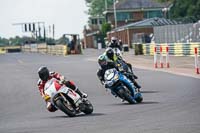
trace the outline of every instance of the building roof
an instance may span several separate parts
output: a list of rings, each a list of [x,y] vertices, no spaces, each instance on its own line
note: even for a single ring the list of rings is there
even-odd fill
[[[163,18],[159,18],[155,17],[155,18],[146,19],[144,20],[132,23],[119,27],[111,31],[118,31],[131,28],[144,27],[151,27],[158,26],[169,25],[173,25],[178,24],[176,21]]]
[[[148,9],[163,8],[167,7],[171,4],[169,2],[165,3],[161,3],[157,2],[154,0],[119,0],[118,4],[117,2],[116,5],[116,9],[119,10],[132,10],[141,9],[139,10],[144,9]],[[113,6],[112,6],[107,10],[111,10],[111,11],[113,10]]]

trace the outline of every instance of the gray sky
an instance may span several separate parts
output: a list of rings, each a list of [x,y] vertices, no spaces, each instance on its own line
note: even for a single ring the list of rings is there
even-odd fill
[[[56,38],[60,37],[64,33],[77,33],[82,35],[83,26],[87,24],[88,16],[85,12],[87,9],[85,2],[85,0],[0,0],[0,37],[7,37],[5,38],[13,37],[17,35],[21,36],[24,35],[30,35],[26,33],[22,33],[22,28],[19,26],[15,26],[11,25],[14,23],[31,22],[40,21],[44,21],[46,26],[50,25],[55,24],[55,36]]]

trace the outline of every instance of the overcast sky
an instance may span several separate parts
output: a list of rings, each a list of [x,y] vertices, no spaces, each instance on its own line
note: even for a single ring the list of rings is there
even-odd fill
[[[57,38],[61,36],[65,33],[75,33],[82,34],[83,27],[87,24],[88,16],[85,12],[87,9],[85,2],[85,0],[0,0],[0,37],[7,37],[5,38],[13,37],[17,35],[21,36],[23,35],[27,35],[27,33],[22,33],[22,28],[19,26],[15,26],[11,25],[14,23],[33,22],[40,21],[44,21],[46,26],[50,25],[55,24],[55,37]]]

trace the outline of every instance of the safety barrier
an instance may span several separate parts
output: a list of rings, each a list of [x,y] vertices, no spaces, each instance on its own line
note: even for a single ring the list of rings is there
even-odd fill
[[[178,56],[194,56],[194,49],[195,47],[199,49],[200,49],[200,42],[198,43],[170,43],[166,44],[168,43],[158,44],[134,44],[135,52],[136,55],[154,55],[154,48],[155,46],[158,47],[162,46],[164,48],[168,47],[168,53],[169,55]],[[166,50],[164,50],[163,49],[162,54],[166,55]],[[157,53],[160,54],[160,49],[157,49]],[[200,51],[198,51],[198,54],[200,54]]]
[[[198,48],[195,47],[194,49],[195,53],[195,66],[196,74],[200,74],[199,69],[198,56]]]
[[[160,63],[160,68],[164,68],[164,64],[163,55],[164,52],[166,57],[165,60],[166,58],[165,63],[167,68],[171,67],[170,66],[169,57],[169,47],[167,46],[163,47],[162,45],[158,46],[154,46],[154,67],[157,68],[158,68],[158,60],[157,62],[158,58],[157,60],[158,56],[158,49],[159,49]]]
[[[171,56],[194,56],[195,62],[195,68],[196,74],[200,74],[199,68],[198,55],[200,55],[200,43],[195,43],[185,44],[179,43],[175,43],[173,44],[139,44],[135,45],[135,53],[137,53],[136,55],[140,54],[145,55],[153,55],[154,57],[154,67],[157,68],[158,68],[158,65],[160,68],[164,68],[164,63],[168,69],[170,66],[169,54]],[[165,62],[164,62],[163,58],[165,55]],[[158,64],[158,60],[159,60],[160,66]],[[159,57],[161,58],[158,59],[158,57]]]
[[[51,46],[53,45],[48,45],[47,48],[47,53],[55,55],[67,55],[67,46],[65,45],[57,45]]]
[[[22,46],[22,51],[25,52],[35,52],[39,53],[57,55],[67,55],[67,46],[65,45],[48,45],[44,43],[42,44],[29,44]]]
[[[0,54],[8,53],[9,51],[9,53],[12,52],[21,52],[21,46],[3,46],[5,47],[0,47]]]
[[[157,47],[154,47],[154,67],[157,68],[158,68],[157,57]]]
[[[154,46],[154,67],[157,68],[158,68],[158,51],[159,49],[160,63],[160,68],[164,68],[163,52],[164,54],[165,52],[166,59],[165,63],[167,68],[171,67],[170,66],[169,59],[169,47],[168,46],[164,47],[161,45],[158,47],[159,46]]]
[[[4,47],[0,47],[0,54],[5,54],[6,52],[5,48]]]

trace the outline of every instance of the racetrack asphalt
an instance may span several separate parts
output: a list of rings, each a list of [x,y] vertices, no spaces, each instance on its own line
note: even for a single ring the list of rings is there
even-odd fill
[[[200,83],[198,78],[190,77],[158,71],[141,69],[133,67],[135,74],[139,77],[138,81],[142,86],[142,92],[144,99],[143,103],[139,104],[130,105],[125,102],[123,104],[120,99],[113,97],[100,83],[96,75],[97,69],[98,69],[97,58],[102,51],[89,49],[83,51],[84,55],[70,55],[65,57],[48,55],[33,53],[15,53],[0,55],[0,79],[1,83],[0,94],[0,133],[58,133],[62,132],[79,133],[128,133],[132,132],[137,133],[192,133],[190,132],[198,133],[200,129]],[[45,107],[45,103],[39,94],[37,87],[37,81],[38,79],[37,70],[41,65],[45,65],[51,70],[57,71],[76,83],[78,87],[89,95],[89,99],[94,106],[94,111],[92,115],[87,115],[81,114],[74,118],[70,118],[60,111],[53,113],[48,112]]]

